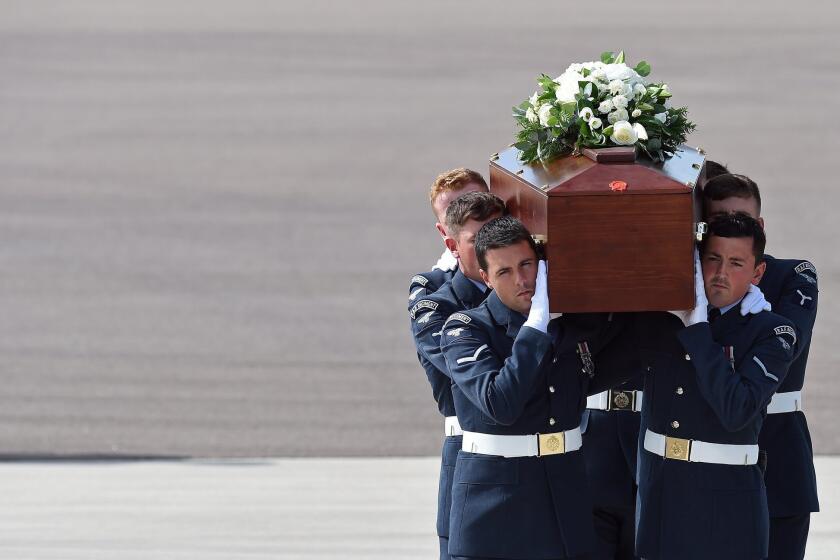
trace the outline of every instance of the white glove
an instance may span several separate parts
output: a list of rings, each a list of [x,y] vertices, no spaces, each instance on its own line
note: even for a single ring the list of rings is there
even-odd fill
[[[698,251],[695,248],[694,257],[694,264],[695,274],[694,278],[695,300],[695,306],[692,310],[670,311],[669,312],[680,318],[686,327],[702,322],[708,322],[708,301],[705,293],[705,289]]]
[[[432,270],[438,269],[442,271],[447,272],[454,271],[458,266],[458,261],[452,254],[448,249],[445,249],[437,262],[432,268]]]
[[[545,260],[540,260],[538,266],[538,271],[534,293],[531,299],[531,306],[529,314],[524,326],[531,327],[544,333],[547,333],[549,318],[549,304],[547,288],[547,270]]]
[[[758,286],[751,284],[747,293],[741,302],[740,309],[740,313],[743,317],[749,314],[757,314],[763,311],[771,311],[772,307],[770,303],[765,298],[763,293]]]

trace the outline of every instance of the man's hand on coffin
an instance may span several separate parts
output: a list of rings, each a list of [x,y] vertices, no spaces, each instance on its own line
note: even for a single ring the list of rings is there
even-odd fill
[[[437,262],[432,268],[432,270],[438,269],[445,272],[454,271],[458,266],[458,261],[452,254],[448,249],[445,249]]]
[[[694,265],[695,273],[694,278],[695,300],[695,305],[693,309],[689,310],[669,311],[680,319],[686,327],[702,322],[708,321],[708,301],[705,293],[705,289],[698,251],[695,248],[694,257]]]
[[[545,260],[540,260],[538,266],[538,271],[534,293],[531,299],[531,306],[528,317],[523,326],[531,327],[544,333],[547,333],[548,323],[550,318],[549,313],[549,305],[547,287],[547,269]]]

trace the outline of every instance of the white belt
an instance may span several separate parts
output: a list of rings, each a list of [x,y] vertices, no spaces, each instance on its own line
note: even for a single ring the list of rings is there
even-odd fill
[[[690,440],[661,435],[648,429],[645,434],[644,446],[646,450],[669,459],[696,462],[732,465],[752,465],[758,463],[759,445],[718,444],[694,440]]]
[[[457,416],[452,416],[448,417],[445,417],[445,436],[459,436],[464,434],[460,426]]]
[[[777,393],[773,395],[772,399],[767,408],[767,414],[776,414],[793,412],[803,410],[802,401],[802,391],[793,391],[791,392]]]
[[[642,408],[643,392],[630,390],[626,391],[614,390],[609,390],[587,397],[587,409],[610,411],[627,411],[640,412]]]
[[[467,452],[506,457],[506,458],[517,457],[546,456],[576,451],[582,447],[581,429],[578,427],[568,431],[543,434],[521,435],[499,435],[479,433],[464,431],[462,449]]]

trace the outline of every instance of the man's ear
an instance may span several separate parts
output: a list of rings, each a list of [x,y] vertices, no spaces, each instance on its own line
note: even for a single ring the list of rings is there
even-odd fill
[[[488,287],[493,288],[492,283],[491,285],[490,279],[487,273],[482,269],[480,269],[479,272],[481,277],[484,282]]]
[[[758,217],[757,220],[760,225],[763,228],[761,229],[765,229],[765,223],[763,217]]]
[[[754,275],[751,282],[754,285],[758,285],[760,282],[766,269],[766,262],[763,261],[755,268]]]
[[[457,259],[459,258],[458,250],[457,249],[457,245],[454,239],[445,235],[444,241],[446,248],[451,252],[453,256]]]
[[[436,222],[435,226],[441,236],[445,239],[447,236],[447,234],[444,227],[440,222]]]

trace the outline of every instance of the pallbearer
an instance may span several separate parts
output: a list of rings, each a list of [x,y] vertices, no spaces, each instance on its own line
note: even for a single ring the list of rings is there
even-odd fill
[[[791,560],[803,558],[809,529],[810,513],[819,511],[811,438],[802,405],[802,391],[810,344],[817,311],[818,290],[816,269],[809,261],[798,259],[778,259],[765,254],[766,270],[759,285],[772,306],[772,311],[785,317],[793,323],[798,341],[795,358],[786,377],[769,405],[759,440],[760,449],[766,452],[767,468],[765,478],[770,516],[769,560]],[[734,211],[746,212],[764,225],[760,216],[761,200],[758,186],[749,178],[739,175],[723,175],[709,181],[704,190],[705,210],[710,219]]]
[[[738,307],[751,285],[759,282],[765,268],[762,259],[765,240],[761,226],[751,217],[741,214],[713,220],[701,249],[702,272],[698,263],[695,282],[696,304],[693,310],[669,314],[653,313],[639,315],[637,329],[645,367],[642,445],[639,468],[639,522],[637,530],[637,554],[647,559],[758,560],[768,555],[768,508],[762,473],[758,465],[758,439],[766,407],[782,382],[793,359],[799,339],[790,321],[768,311],[742,316]]]
[[[607,315],[566,317],[549,322],[545,264],[538,259],[533,239],[521,223],[513,218],[503,217],[484,224],[476,239],[475,248],[483,279],[494,290],[478,308],[452,314],[443,326],[441,345],[449,372],[458,388],[452,392],[464,436],[455,471],[450,528],[450,553],[454,558],[545,559],[580,557],[592,551],[591,505],[581,450],[580,420],[587,391],[603,381],[598,372],[619,372],[619,365],[599,362],[599,356],[612,329]]]
[[[439,484],[439,505],[436,524],[442,560],[448,558],[448,520],[449,510],[448,503],[456,453],[460,446],[460,429],[457,423],[451,392],[449,378],[432,364],[428,359],[418,352],[418,358],[432,387],[432,392],[441,414],[445,417],[443,430],[445,435]],[[436,229],[446,244],[445,214],[449,204],[459,196],[471,192],[487,192],[487,184],[478,172],[463,168],[458,168],[439,175],[431,187],[429,196],[432,210],[436,218]],[[443,253],[431,271],[418,274],[412,277],[409,290],[408,307],[409,311],[426,296],[435,292],[455,275],[459,263],[447,247]]]

